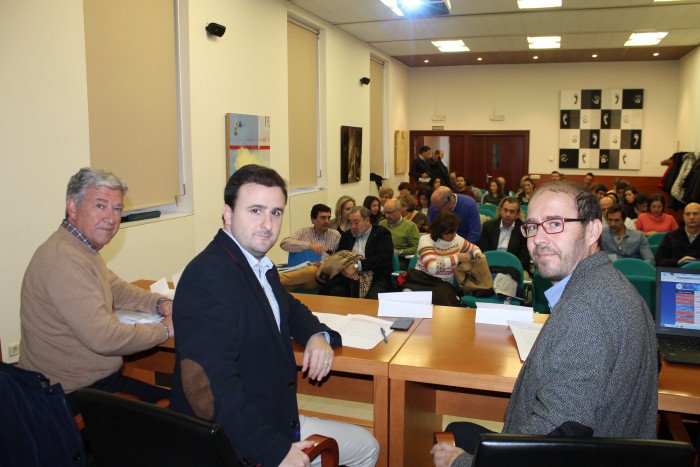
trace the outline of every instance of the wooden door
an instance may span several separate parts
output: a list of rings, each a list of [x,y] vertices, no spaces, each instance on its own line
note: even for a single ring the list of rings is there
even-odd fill
[[[466,161],[469,167],[467,172],[471,174],[475,185],[480,188],[487,188],[489,180],[494,177],[503,177],[507,180],[505,190],[516,192],[519,188],[520,177],[528,173],[529,166],[529,132],[512,132],[504,133],[473,133],[469,135]]]

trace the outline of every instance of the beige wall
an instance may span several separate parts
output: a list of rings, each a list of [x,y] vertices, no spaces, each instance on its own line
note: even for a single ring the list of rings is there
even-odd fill
[[[700,46],[688,54],[680,60],[680,80],[681,84],[678,100],[678,114],[677,118],[678,132],[678,147],[680,150],[697,152],[700,151]]]
[[[446,115],[445,129],[468,130],[530,130],[530,173],[547,173],[558,169],[558,123],[560,104],[560,90],[588,88],[643,88],[645,92],[642,165],[640,171],[605,171],[606,175],[660,176],[664,173],[658,162],[671,155],[676,149],[676,118],[678,106],[679,76],[679,63],[675,61],[653,62],[505,65],[421,68],[410,70],[409,87],[409,127],[415,130],[431,129],[431,116],[435,114]],[[505,115],[505,121],[493,122],[488,117],[493,114]],[[566,174],[586,173],[589,169],[567,170]]]

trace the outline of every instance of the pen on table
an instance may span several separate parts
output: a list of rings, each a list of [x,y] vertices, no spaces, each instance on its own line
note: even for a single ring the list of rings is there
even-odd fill
[[[384,342],[387,343],[388,343],[388,338],[385,329],[382,327],[380,327],[380,330],[383,337]]]

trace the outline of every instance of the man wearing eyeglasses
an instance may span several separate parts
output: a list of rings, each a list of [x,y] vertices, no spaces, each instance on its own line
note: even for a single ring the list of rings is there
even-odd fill
[[[600,251],[599,242],[602,230],[601,211],[596,199],[584,186],[555,181],[539,188],[530,202],[527,221],[520,227],[523,235],[528,238],[528,248],[541,275],[553,282],[554,286],[545,292],[552,311],[518,376],[505,417],[503,433],[590,437],[655,438],[656,429],[658,378],[657,344],[650,312],[634,287],[612,265],[606,253]],[[458,448],[441,443],[434,446],[431,452],[436,466],[470,466],[479,433],[489,431],[471,423],[453,423],[446,428],[455,434]]]
[[[450,188],[446,186],[441,186],[435,190],[431,196],[431,206],[429,209],[429,217],[430,223],[441,212],[447,212],[451,211],[459,217],[461,221],[457,231],[460,236],[475,244],[479,241],[481,234],[481,222],[477,205],[475,199],[465,195],[454,194]]]

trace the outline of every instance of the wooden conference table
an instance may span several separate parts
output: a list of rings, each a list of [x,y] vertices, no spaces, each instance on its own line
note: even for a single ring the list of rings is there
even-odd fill
[[[433,432],[442,430],[442,414],[503,422],[508,401],[518,374],[522,366],[512,334],[506,326],[474,324],[475,310],[443,307],[435,307],[433,318],[423,320],[389,365],[390,393],[390,466],[432,466],[430,454]],[[668,364],[664,362],[659,383],[659,410],[695,414],[700,414],[700,367]]]

